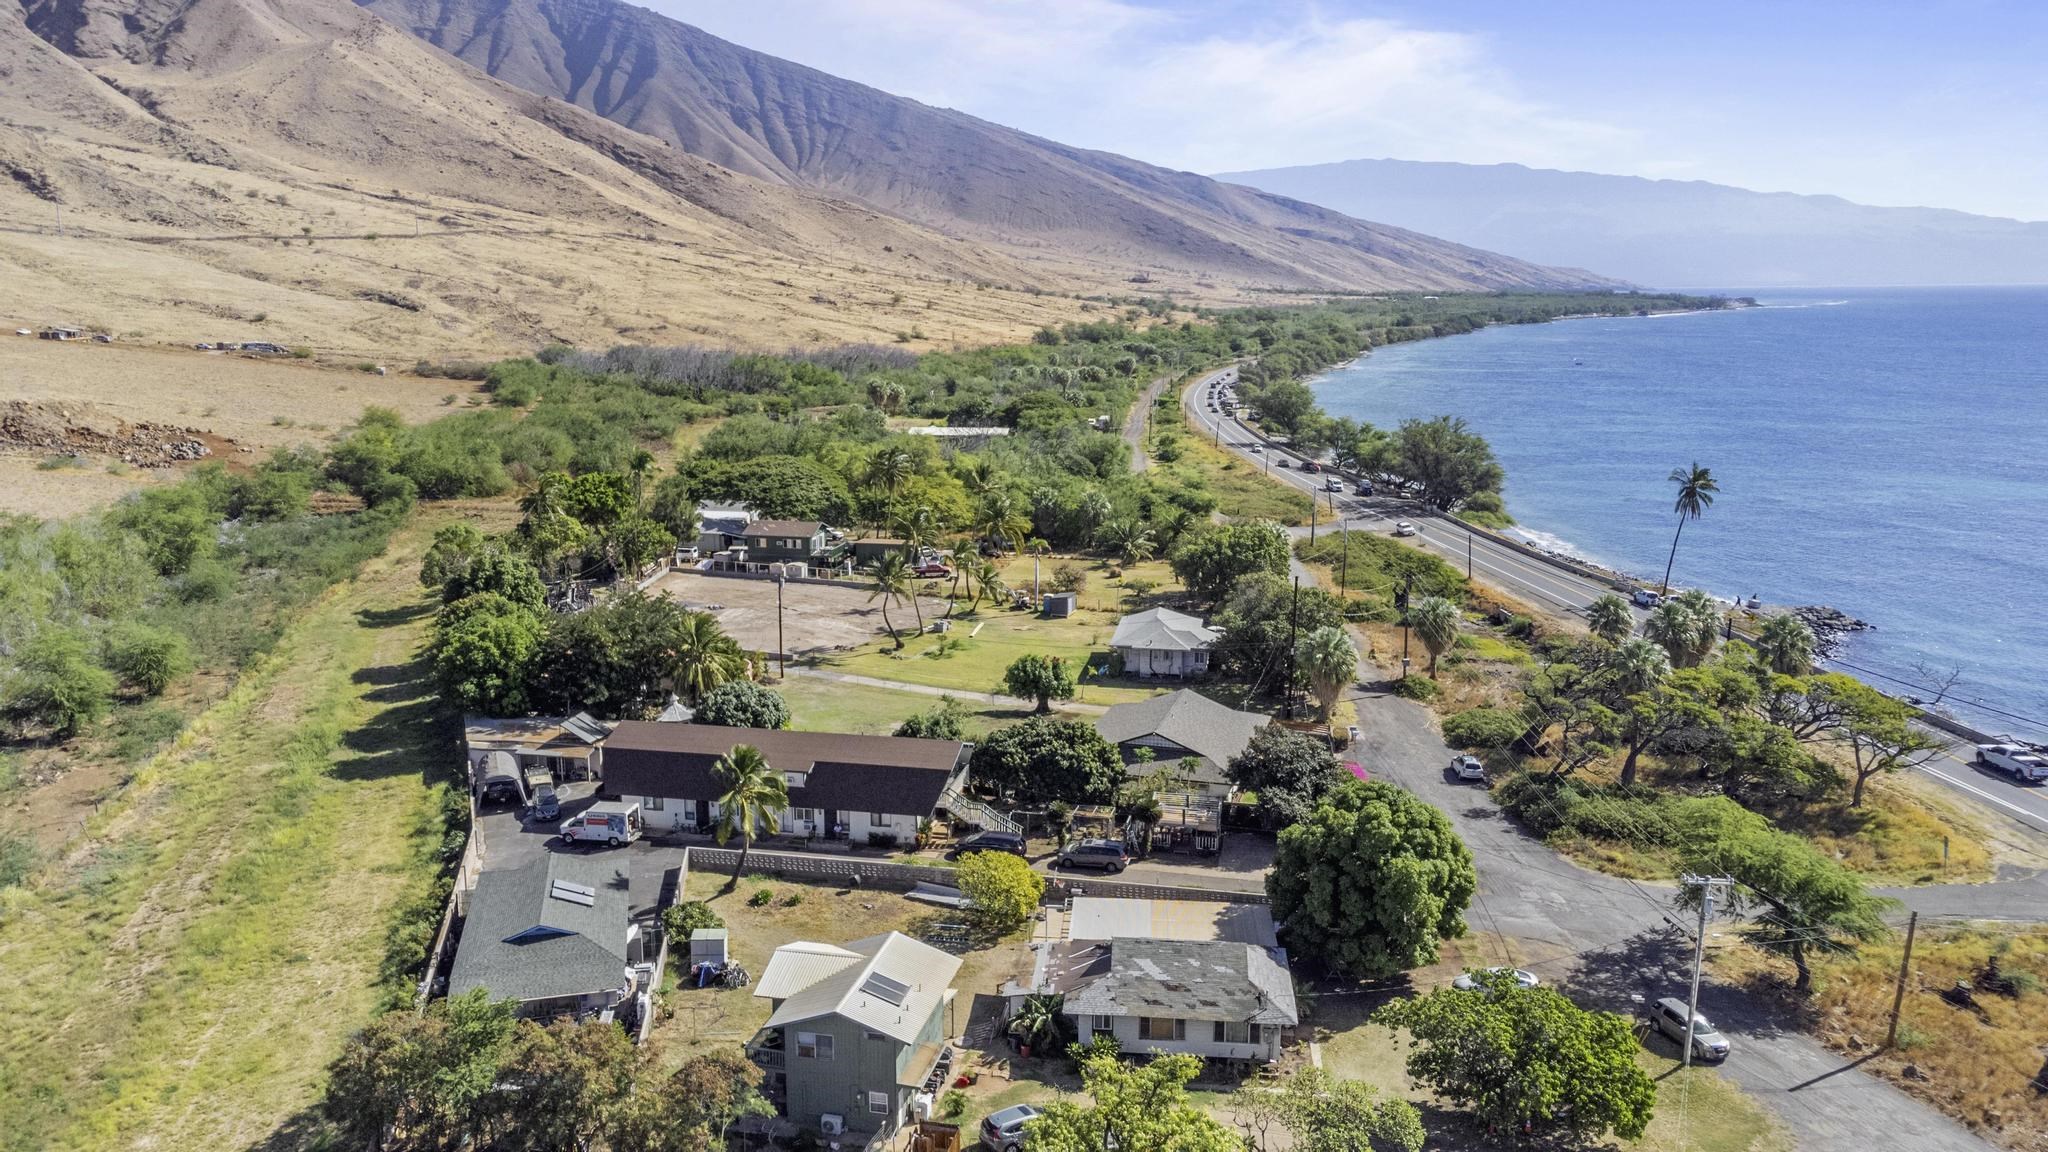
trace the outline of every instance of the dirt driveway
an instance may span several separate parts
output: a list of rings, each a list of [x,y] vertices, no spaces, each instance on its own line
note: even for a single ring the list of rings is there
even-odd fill
[[[869,602],[871,588],[863,583],[841,586],[793,582],[783,586],[783,639],[791,655],[858,647],[885,633],[880,601]],[[777,652],[777,587],[772,580],[706,575],[692,571],[671,572],[659,578],[648,590],[650,595],[667,595],[687,607],[710,611],[727,633],[750,651]],[[889,608],[890,621],[907,633],[915,630],[915,615],[908,603]],[[920,598],[926,621],[944,613],[945,602],[929,596]]]

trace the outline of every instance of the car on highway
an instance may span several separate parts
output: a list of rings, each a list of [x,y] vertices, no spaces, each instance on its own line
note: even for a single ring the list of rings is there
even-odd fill
[[[1482,969],[1468,969],[1453,980],[1452,985],[1455,989],[1469,991],[1481,988],[1481,977],[1496,975],[1511,975],[1516,985],[1526,989],[1540,986],[1541,981],[1539,977],[1529,971],[1503,966],[1493,966]]]
[[[1417,528],[1412,522],[1401,520],[1396,522],[1391,534],[1397,537],[1411,537],[1417,535]]]
[[[1654,609],[1662,603],[1661,595],[1646,589],[1639,588],[1634,590],[1631,596],[1632,603],[1639,607]]]
[[[1008,853],[1022,858],[1027,857],[1026,839],[1019,834],[1001,831],[985,831],[963,839],[954,850],[953,855],[958,856],[974,852],[991,851]]]
[[[1486,777],[1485,765],[1477,757],[1467,754],[1462,754],[1453,757],[1449,767],[1454,775],[1461,780],[1485,782]]]
[[[1345,489],[1344,483],[1339,477],[1331,476],[1326,479],[1324,485],[1325,490],[1334,493],[1342,493]]]
[[[1975,761],[1978,765],[2004,771],[2023,783],[2048,782],[2048,759],[2027,746],[2013,743],[1993,743],[1976,746]]]
[[[1360,496],[1372,496],[1374,493],[1373,485],[1368,481],[1360,481],[1354,489],[1354,494]]]
[[[1249,453],[1256,455],[1262,455],[1264,452],[1263,446],[1258,444],[1254,444],[1248,447]]]
[[[1318,473],[1322,470],[1321,466],[1317,461],[1311,460],[1307,460],[1302,465],[1302,470],[1309,473]]]
[[[1112,874],[1120,873],[1128,866],[1129,857],[1122,841],[1102,839],[1086,839],[1073,844],[1060,853],[1057,862],[1061,868],[1096,868]]]
[[[1019,1152],[1027,1147],[1025,1130],[1028,1124],[1041,1115],[1041,1110],[1029,1104],[1019,1104],[997,1111],[984,1118],[980,1127],[981,1142],[993,1152]]]
[[[1291,458],[1281,455],[1276,457],[1277,465],[1282,468],[1293,468],[1293,463]]]
[[[1658,1000],[1649,1013],[1655,1026],[1669,1038],[1684,1044],[1689,1030],[1694,1057],[1715,1061],[1725,1060],[1731,1051],[1729,1041],[1715,1029],[1707,1018],[1699,1014],[1692,1014],[1690,1030],[1687,1026],[1688,1009],[1685,1002],[1675,997],[1668,997]]]

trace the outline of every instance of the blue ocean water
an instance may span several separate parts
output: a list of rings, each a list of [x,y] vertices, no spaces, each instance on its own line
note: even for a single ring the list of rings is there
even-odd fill
[[[1408,417],[1462,415],[1491,441],[1508,474],[1507,507],[1532,539],[1638,575],[1661,578],[1675,525],[1670,470],[1696,461],[1711,468],[1722,490],[1703,519],[1686,525],[1672,581],[1726,596],[1757,594],[1769,603],[1830,605],[1878,625],[1847,640],[1837,663],[1898,691],[1925,680],[1920,668],[1961,671],[1948,702],[1959,716],[1989,730],[2048,738],[2048,288],[1729,291],[1758,298],[1761,307],[1737,311],[1495,327],[1472,334],[1381,349],[1313,384],[1324,410],[1391,426]]]

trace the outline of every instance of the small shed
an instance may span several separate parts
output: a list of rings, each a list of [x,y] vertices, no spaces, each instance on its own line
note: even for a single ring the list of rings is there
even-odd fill
[[[39,331],[40,338],[48,340],[65,341],[79,340],[83,335],[82,330],[74,327],[64,326],[52,326]]]
[[[689,967],[693,972],[699,964],[707,963],[722,966],[726,963],[728,952],[728,929],[722,928],[700,928],[692,931],[689,941]]]
[[[1074,592],[1055,592],[1046,594],[1043,599],[1043,615],[1049,618],[1070,618],[1076,609],[1078,594]]]

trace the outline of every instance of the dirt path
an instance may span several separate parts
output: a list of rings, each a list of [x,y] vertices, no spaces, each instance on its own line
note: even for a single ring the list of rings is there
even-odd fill
[[[1130,466],[1133,473],[1143,473],[1151,464],[1144,448],[1151,412],[1159,396],[1174,377],[1167,374],[1152,381],[1134,403],[1124,425],[1122,437],[1131,448]]]

